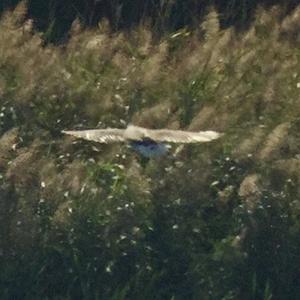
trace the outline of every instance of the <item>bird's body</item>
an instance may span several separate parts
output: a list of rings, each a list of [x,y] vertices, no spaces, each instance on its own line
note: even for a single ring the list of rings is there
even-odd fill
[[[62,132],[76,137],[101,143],[125,142],[129,142],[132,148],[144,156],[149,158],[161,156],[165,155],[168,151],[169,146],[165,143],[187,143],[208,142],[221,137],[220,133],[213,131],[206,131],[194,132],[178,130],[160,129],[148,129],[132,125],[130,125],[125,129],[118,129],[114,128],[85,130],[79,131],[64,131]]]
[[[149,140],[137,141],[132,141],[130,142],[130,146],[137,152],[144,156],[144,157],[151,158],[159,157],[165,155],[168,151],[169,146],[163,143],[156,143],[155,141],[148,139]]]

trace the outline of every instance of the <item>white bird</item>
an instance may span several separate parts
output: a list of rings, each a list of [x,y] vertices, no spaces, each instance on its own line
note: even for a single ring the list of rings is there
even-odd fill
[[[222,136],[222,134],[214,131],[203,131],[195,132],[178,130],[160,129],[149,129],[131,125],[130,125],[125,129],[110,128],[104,129],[97,129],[74,131],[62,131],[63,133],[87,140],[89,140],[101,143],[128,142],[132,148],[147,158],[162,156],[168,152],[169,145],[164,143],[200,143],[209,142]]]

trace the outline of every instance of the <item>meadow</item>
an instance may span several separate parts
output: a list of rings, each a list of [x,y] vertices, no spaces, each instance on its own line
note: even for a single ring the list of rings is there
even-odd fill
[[[249,27],[241,31],[233,27],[222,28],[217,10],[211,7],[197,26],[181,28],[158,38],[151,25],[145,22],[123,30],[114,30],[105,18],[95,28],[85,28],[78,19],[73,23],[65,43],[45,43],[45,33],[35,30],[33,21],[27,18],[27,4],[21,3],[13,10],[2,13],[0,24],[0,299],[61,299],[168,299],[172,300],[191,299],[300,299],[300,202],[299,198],[300,160],[300,6],[283,17],[280,5],[265,9],[258,6]],[[61,130],[112,127],[125,128],[127,123],[153,128],[197,130],[215,130],[225,133],[222,138],[211,143],[198,145],[173,146],[171,152],[176,154],[176,160],[165,158],[142,164],[139,157],[124,145],[103,145],[76,140],[62,135]]]

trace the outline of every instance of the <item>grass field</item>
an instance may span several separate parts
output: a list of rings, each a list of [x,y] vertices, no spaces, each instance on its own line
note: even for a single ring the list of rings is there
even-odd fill
[[[95,29],[83,29],[79,22],[74,22],[67,42],[58,46],[44,43],[43,35],[33,30],[32,21],[26,19],[26,7],[21,3],[14,11],[3,14],[0,23],[0,299],[13,299],[196,299],[300,299],[300,204],[299,200],[300,160],[300,60],[300,7],[282,19],[280,8],[257,9],[254,22],[245,32],[237,31],[233,28],[221,29],[217,12],[212,8],[196,29],[180,29],[158,40],[150,25],[138,25],[129,30],[115,31],[104,21]],[[61,134],[62,129],[124,127],[129,123],[152,128],[200,130],[215,130],[225,133],[221,139],[208,144],[188,145],[182,148],[173,147],[172,153],[177,152],[177,161],[169,159],[151,160],[145,167],[138,156],[122,145],[102,145],[74,140]]]

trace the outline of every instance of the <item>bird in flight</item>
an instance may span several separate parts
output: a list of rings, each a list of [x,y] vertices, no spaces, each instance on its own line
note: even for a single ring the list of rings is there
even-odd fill
[[[104,129],[78,130],[79,131],[62,131],[63,133],[87,140],[103,143],[128,142],[133,149],[146,158],[150,158],[159,157],[165,155],[170,147],[167,143],[200,143],[209,142],[220,137],[222,134],[215,131],[203,131],[195,132],[179,130],[159,129],[149,129],[132,125],[130,125],[125,129],[110,128]]]

